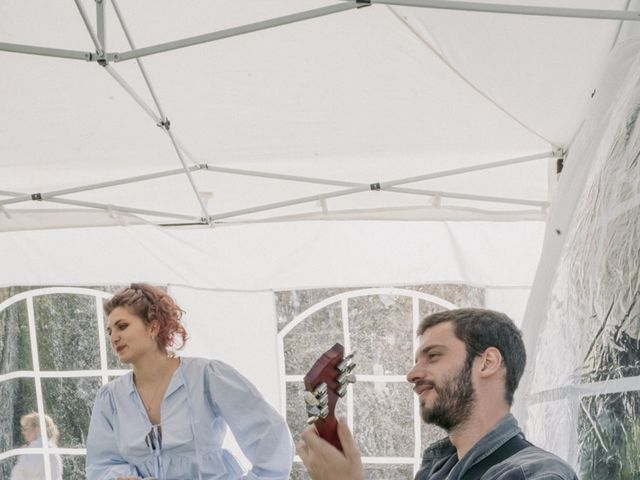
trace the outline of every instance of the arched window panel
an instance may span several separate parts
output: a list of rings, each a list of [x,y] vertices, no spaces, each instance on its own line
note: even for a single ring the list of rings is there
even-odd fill
[[[92,288],[62,287],[14,287],[0,288],[0,400],[2,406],[0,413],[0,478],[9,478],[19,458],[44,465],[46,456],[53,460],[57,454],[62,460],[65,480],[85,479],[84,462],[86,439],[93,401],[100,386],[127,371],[111,352],[105,332],[105,321],[102,309],[103,300],[109,297],[119,286]],[[30,412],[43,413],[51,417],[59,429],[59,437],[56,445],[43,445],[40,453],[31,454],[20,431],[20,418]]]
[[[416,329],[420,319],[431,313],[457,307],[484,305],[485,293],[482,288],[461,284],[442,284],[418,286],[353,289],[344,288],[297,290],[275,292],[276,313],[278,320],[281,357],[282,401],[288,424],[296,440],[306,425],[303,378],[318,357],[336,342],[342,343],[347,351],[356,351],[356,370],[358,381],[349,387],[347,395],[337,405],[337,415],[346,417],[362,454],[366,479],[413,479],[422,451],[429,444],[443,437],[445,433],[436,427],[424,424],[420,418],[418,401],[405,377],[413,362],[413,353],[417,346]],[[290,478],[295,479],[309,478],[297,457]]]

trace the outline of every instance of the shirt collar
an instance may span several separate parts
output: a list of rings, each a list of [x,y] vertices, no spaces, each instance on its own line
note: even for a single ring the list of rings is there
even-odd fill
[[[172,376],[170,383],[165,394],[165,398],[171,394],[184,384],[184,378],[182,370],[184,361],[184,359],[180,357],[176,357],[179,359],[179,364]],[[133,371],[128,371],[126,381],[129,395],[133,395],[136,394],[136,388],[133,377]]]

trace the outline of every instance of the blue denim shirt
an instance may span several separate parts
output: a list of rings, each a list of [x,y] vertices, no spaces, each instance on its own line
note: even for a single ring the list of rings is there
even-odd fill
[[[424,451],[421,467],[416,475],[415,480],[460,480],[465,473],[475,464],[481,461],[513,437],[522,434],[516,420],[512,415],[508,414],[489,432],[476,443],[462,459],[458,460],[456,449],[447,438],[433,444]],[[576,474],[567,463],[555,455],[535,446],[530,446],[516,453],[510,457],[488,469],[480,479],[484,480],[577,480]]]

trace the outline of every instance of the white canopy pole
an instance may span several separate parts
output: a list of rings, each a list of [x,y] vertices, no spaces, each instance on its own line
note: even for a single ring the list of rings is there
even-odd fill
[[[97,33],[97,37],[99,42],[104,52],[107,48],[106,41],[105,18],[104,0],[95,0],[96,4],[96,17]]]
[[[156,217],[171,218],[196,222],[203,220],[201,218],[193,216],[161,211],[133,208],[116,205],[90,202],[66,199],[54,198],[50,198],[45,201],[54,203],[71,205],[96,209],[101,210],[152,216]]]
[[[170,130],[170,125],[168,119],[161,119],[137,94],[128,84],[108,63],[104,68],[147,113],[156,123],[160,127],[167,133],[182,165],[185,173],[200,206],[204,220],[208,219],[208,213],[204,202],[198,190],[190,170],[187,165],[177,141]]]
[[[494,203],[521,205],[533,206],[542,208],[546,208],[550,206],[549,201],[541,201],[504,197],[500,197],[480,195],[427,190],[405,188],[399,187],[389,187],[384,190],[393,192],[446,198],[463,199],[485,202]]]
[[[91,61],[92,59],[92,53],[80,51],[44,47],[0,42],[0,51],[4,51],[17,53],[38,55],[52,57]]]
[[[0,200],[0,206],[34,200],[34,195],[36,195],[42,200],[48,200],[54,197],[70,194],[110,187],[170,176],[177,175],[184,173],[184,168],[176,169],[120,179],[64,189],[46,192],[31,194],[27,194],[4,191],[0,191],[0,195],[16,197],[11,199]],[[200,166],[189,167],[190,170],[197,170],[204,167]]]
[[[125,213],[131,213],[159,217],[172,218],[191,221],[201,221],[201,219],[193,216],[152,210],[133,208],[115,205],[59,198],[43,196],[47,194],[37,194],[29,195],[16,192],[0,190],[0,195],[19,197],[8,201],[10,203],[16,203],[30,200],[37,201],[45,201],[49,202],[90,208],[108,211],[115,211]],[[4,213],[8,218],[11,218],[10,211],[6,210],[3,205],[0,205],[0,211]],[[84,189],[75,189],[76,193]],[[181,168],[178,173],[184,173]]]
[[[227,218],[305,203],[359,193],[370,190],[385,190],[393,186],[449,176],[521,163],[555,156],[554,152],[543,153],[509,159],[500,161],[448,170],[386,182],[376,183],[368,185],[363,185],[323,194],[307,196],[287,201],[277,202],[251,208],[237,210],[214,215],[210,216],[210,220],[214,221]]]
[[[76,5],[85,25],[97,51],[98,55],[102,54],[104,51],[103,47],[100,42],[91,24],[84,8],[79,0],[75,0]]]
[[[147,86],[162,120],[167,118],[163,111],[154,89],[147,74],[145,67],[140,59],[135,59],[138,65],[144,80]],[[126,23],[117,3],[116,0],[112,0],[112,5],[129,45],[132,50],[136,48]]]
[[[444,0],[371,0],[372,4],[381,4],[427,8],[466,11],[543,16],[598,19],[615,20],[640,21],[640,12],[613,10],[588,9],[520,5],[511,5]]]
[[[549,207],[549,202],[511,198],[486,196],[467,194],[454,193],[442,191],[437,191],[396,187],[388,187],[384,191],[427,196],[439,196],[445,198],[454,198],[499,203],[516,204],[534,206],[544,208]],[[217,167],[209,165],[203,165],[204,170],[223,173],[252,176],[316,184],[327,185],[350,187],[365,186],[371,185],[360,182],[352,182],[312,177],[297,176],[265,172],[244,170],[222,167]]]
[[[115,53],[107,55],[107,60],[116,62],[123,61],[181,48],[200,44],[253,32],[310,19],[328,15],[352,9],[358,8],[362,5],[352,0],[348,0],[347,2],[284,16],[210,33],[174,41],[151,46],[122,53]]]

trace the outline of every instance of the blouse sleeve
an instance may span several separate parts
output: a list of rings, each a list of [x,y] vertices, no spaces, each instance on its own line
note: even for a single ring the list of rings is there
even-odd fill
[[[277,411],[266,402],[255,386],[229,365],[218,361],[211,361],[207,369],[207,377],[206,382],[209,394],[214,406],[229,426],[244,454],[252,464],[252,469],[242,478],[246,480],[288,480],[293,460],[293,443],[287,424]]]
[[[135,468],[127,463],[121,456],[117,447],[113,423],[114,409],[106,386],[103,386],[97,394],[92,413],[87,440],[86,475],[88,480],[110,480],[122,476],[139,476]]]

